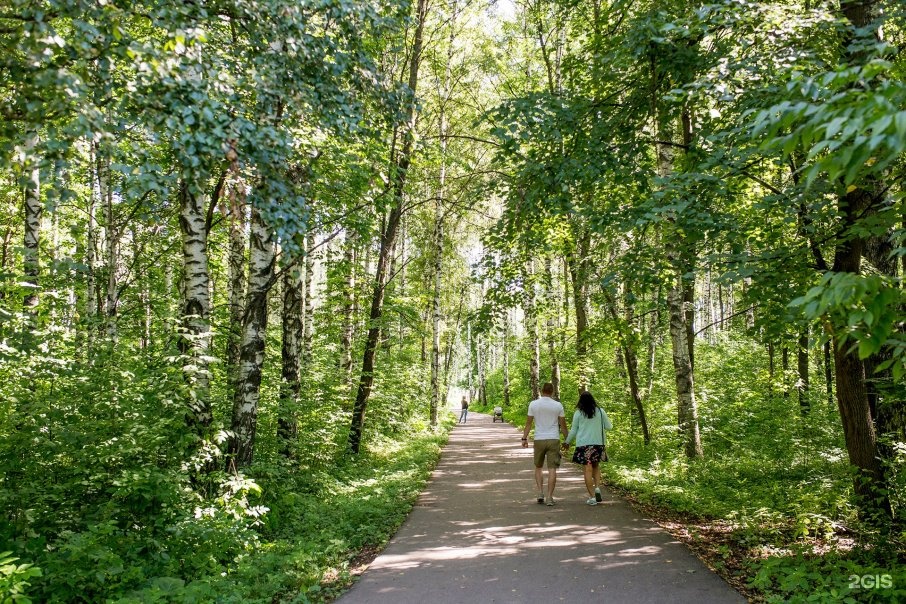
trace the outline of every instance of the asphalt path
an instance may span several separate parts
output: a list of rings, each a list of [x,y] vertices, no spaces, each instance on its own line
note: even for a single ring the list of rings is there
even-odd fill
[[[520,447],[521,432],[506,423],[493,423],[488,415],[469,413],[469,421],[454,428],[436,469],[409,517],[389,544],[339,602],[343,604],[416,604],[563,602],[626,603],[745,603],[745,599],[656,523],[646,520],[606,488],[603,503],[589,507],[580,469],[566,459],[560,469],[552,508],[535,502],[531,450]]]

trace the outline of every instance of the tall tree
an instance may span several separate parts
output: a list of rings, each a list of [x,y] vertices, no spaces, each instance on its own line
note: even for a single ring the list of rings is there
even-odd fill
[[[401,129],[402,145],[395,158],[390,190],[391,207],[385,219],[380,239],[380,248],[374,280],[367,333],[358,388],[353,407],[353,412],[347,441],[349,450],[357,454],[360,448],[367,407],[374,379],[374,359],[380,337],[385,291],[389,277],[388,269],[405,205],[405,189],[414,149],[418,111],[417,97],[418,77],[424,40],[425,24],[428,12],[428,0],[418,0],[415,17],[415,29],[408,70],[409,101],[406,120]]]

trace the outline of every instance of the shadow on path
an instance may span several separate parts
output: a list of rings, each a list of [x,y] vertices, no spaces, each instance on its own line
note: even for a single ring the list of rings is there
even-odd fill
[[[646,520],[606,489],[603,503],[589,507],[580,469],[565,460],[559,473],[553,508],[535,503],[531,450],[520,447],[521,434],[508,424],[492,423],[490,416],[470,412],[468,424],[457,425],[431,479],[406,522],[349,592],[337,601],[343,604],[372,603],[551,602],[691,603],[700,604],[746,602],[741,596],[682,545],[652,522]]]

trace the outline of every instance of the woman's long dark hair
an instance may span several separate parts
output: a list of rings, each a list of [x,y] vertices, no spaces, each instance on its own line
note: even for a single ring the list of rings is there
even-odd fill
[[[598,406],[592,394],[587,391],[583,391],[580,395],[578,400],[577,407],[587,418],[591,419],[596,416]]]

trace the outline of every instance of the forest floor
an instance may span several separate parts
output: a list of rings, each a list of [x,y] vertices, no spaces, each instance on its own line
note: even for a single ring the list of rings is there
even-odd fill
[[[490,416],[470,412],[469,423],[455,427],[433,476],[407,520],[385,550],[369,564],[351,590],[338,599],[342,604],[434,601],[442,604],[454,602],[524,602],[529,600],[624,602],[662,602],[667,593],[671,602],[719,603],[744,602],[745,598],[701,561],[674,536],[608,489],[601,504],[589,507],[580,471],[565,461],[559,475],[554,507],[536,504],[532,475],[531,450],[520,447],[520,434],[509,424],[492,423]]]

